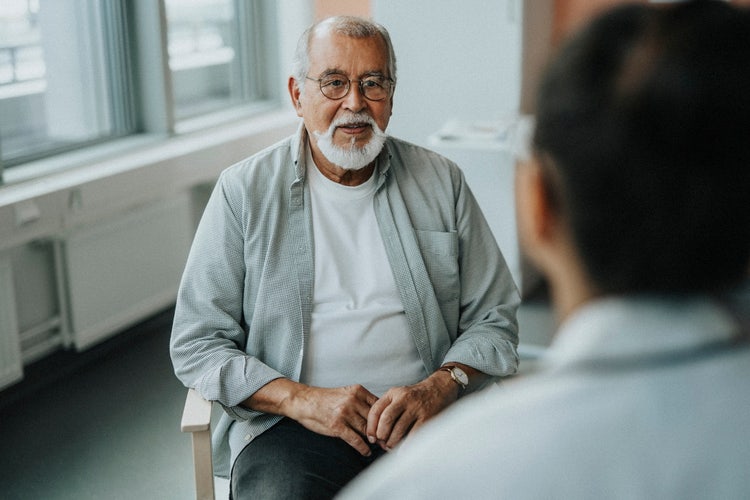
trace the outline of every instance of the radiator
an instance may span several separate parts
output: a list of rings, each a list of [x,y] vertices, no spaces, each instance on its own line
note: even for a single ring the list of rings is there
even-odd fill
[[[140,207],[96,225],[75,229],[64,236],[62,248],[67,300],[69,329],[72,344],[77,350],[82,350],[171,305],[175,300],[178,286],[192,239],[194,228],[189,194],[185,193],[167,200]]]

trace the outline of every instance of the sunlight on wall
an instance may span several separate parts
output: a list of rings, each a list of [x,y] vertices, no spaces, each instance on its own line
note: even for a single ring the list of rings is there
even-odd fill
[[[352,15],[364,17],[371,17],[370,0],[315,0],[314,5],[315,15],[315,19],[318,20],[334,15]]]

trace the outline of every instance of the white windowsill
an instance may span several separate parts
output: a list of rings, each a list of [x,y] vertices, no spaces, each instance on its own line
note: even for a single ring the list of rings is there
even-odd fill
[[[173,137],[154,135],[132,136],[101,145],[8,169],[4,172],[4,183],[0,188],[0,207],[5,206],[126,172],[155,165],[168,163],[170,159],[183,158],[210,148],[217,148],[234,143],[235,149],[237,141],[248,141],[248,156],[257,150],[252,140],[278,128],[293,130],[298,119],[292,110],[277,108],[269,112],[208,129],[196,130]],[[188,177],[193,167],[189,161],[180,167]],[[220,164],[223,158],[217,158],[216,172],[231,164]]]

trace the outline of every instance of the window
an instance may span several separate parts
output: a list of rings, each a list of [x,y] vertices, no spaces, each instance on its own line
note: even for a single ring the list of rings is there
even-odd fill
[[[172,86],[172,95],[175,119],[181,120],[234,107],[239,104],[262,100],[270,96],[271,82],[265,81],[262,60],[264,55],[266,61],[273,59],[272,45],[265,46],[266,54],[261,54],[260,47],[271,23],[260,3],[240,0],[165,0],[168,29],[168,52]]]
[[[28,0],[4,0],[0,6],[0,142],[3,164],[8,166],[107,138],[132,132],[133,122],[126,105],[130,86],[125,68],[112,65],[109,53],[125,50],[116,41],[123,39],[124,27],[122,13],[116,2]],[[106,22],[112,18],[118,23]]]
[[[22,164],[143,132],[174,133],[179,122],[226,110],[252,110],[257,103],[276,100],[276,72],[272,65],[276,58],[275,2],[268,0],[158,0],[139,2],[123,0],[1,0],[0,5],[0,184],[3,171]]]

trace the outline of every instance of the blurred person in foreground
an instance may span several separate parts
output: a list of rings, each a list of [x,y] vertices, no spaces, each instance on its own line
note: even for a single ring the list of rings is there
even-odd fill
[[[592,21],[564,45],[544,74],[538,95],[532,155],[517,166],[516,188],[520,238],[526,253],[547,276],[560,324],[540,372],[506,385],[502,395],[487,395],[448,411],[352,483],[340,498],[361,500],[374,498],[569,499],[639,498],[672,499],[703,498],[740,499],[750,495],[750,355],[747,320],[750,309],[747,284],[750,236],[750,14],[720,1],[695,1],[664,6],[634,5],[617,7]]]
[[[472,392],[494,378],[516,373],[518,292],[496,242],[459,168],[442,156],[384,134],[392,113],[397,64],[387,30],[363,18],[335,17],[314,25],[300,37],[294,72],[288,82],[291,101],[301,121],[298,133],[222,172],[195,237],[179,291],[172,335],[171,354],[178,377],[208,400],[218,401],[226,410],[214,431],[215,473],[230,477],[232,498],[284,499],[332,497],[354,476],[464,394]],[[425,75],[425,86],[434,84],[434,75]]]

